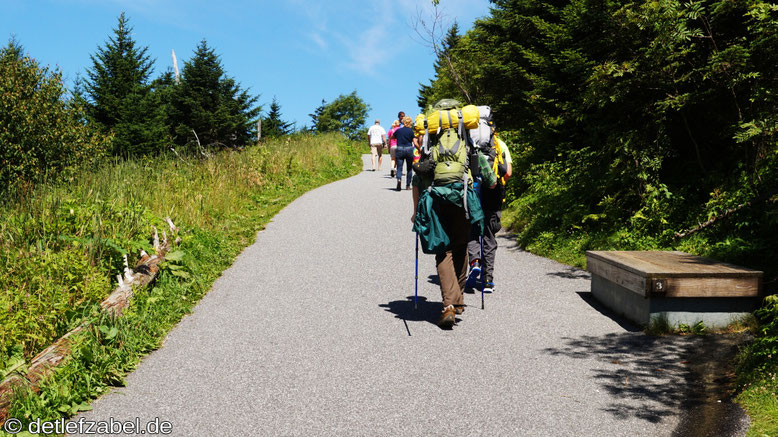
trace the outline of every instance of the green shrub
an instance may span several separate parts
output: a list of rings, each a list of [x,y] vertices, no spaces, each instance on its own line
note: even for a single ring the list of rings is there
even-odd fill
[[[757,381],[765,375],[778,373],[778,295],[767,296],[763,307],[754,313],[758,326],[754,341],[746,347],[740,356],[739,371],[740,382],[744,384],[750,382]]]
[[[34,59],[22,55],[20,46],[12,41],[8,46],[0,50],[0,193],[17,188],[25,188],[57,173],[70,177],[74,176],[77,169],[96,162],[103,156],[108,147],[109,139],[94,131],[83,123],[83,111],[77,104],[64,98],[65,92],[59,71],[52,73],[46,68],[40,67]]]

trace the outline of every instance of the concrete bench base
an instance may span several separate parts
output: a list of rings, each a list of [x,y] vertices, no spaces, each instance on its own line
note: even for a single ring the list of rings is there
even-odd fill
[[[755,310],[761,299],[761,284],[762,272],[675,251],[587,251],[587,268],[592,274],[591,289],[594,297],[611,310],[640,325],[649,325],[655,318],[665,318],[672,327],[681,324],[692,325],[702,321],[709,328],[721,328]]]
[[[591,287],[592,295],[600,302],[615,313],[641,326],[648,326],[653,319],[664,317],[672,327],[684,324],[691,326],[701,321],[709,328],[722,328],[754,311],[758,306],[760,298],[748,297],[663,297],[655,296],[643,297],[596,274],[592,274],[591,281]]]

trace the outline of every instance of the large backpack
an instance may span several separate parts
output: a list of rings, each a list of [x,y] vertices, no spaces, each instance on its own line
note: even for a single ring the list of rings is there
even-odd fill
[[[482,176],[484,181],[488,179],[487,175],[480,174],[481,172],[480,166],[473,164],[479,160],[478,155],[484,156],[488,167],[487,171],[492,173],[497,180],[497,186],[490,188],[485,182],[481,189],[482,203],[485,209],[494,210],[500,210],[501,208],[505,193],[505,182],[504,178],[499,178],[499,174],[498,167],[504,163],[504,152],[501,147],[500,142],[495,138],[494,128],[491,117],[491,110],[489,106],[478,106],[479,118],[479,122],[477,128],[471,129],[469,133],[477,153],[472,153],[471,164],[472,173],[474,178]]]
[[[430,156],[432,165],[434,165],[433,176],[433,184],[439,186],[462,181],[466,187],[471,148],[468,130],[478,126],[478,112],[476,106],[470,105],[458,110],[459,102],[449,99],[438,102],[434,107],[435,111],[428,116],[418,115],[416,122],[416,130],[417,134],[423,135],[422,153]]]

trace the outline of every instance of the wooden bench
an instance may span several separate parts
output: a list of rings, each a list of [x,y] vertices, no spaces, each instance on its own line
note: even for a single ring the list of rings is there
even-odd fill
[[[709,327],[724,327],[735,319],[753,311],[759,303],[762,292],[761,286],[762,272],[719,262],[677,251],[587,251],[587,270],[592,273],[591,289],[593,296],[613,311],[641,325],[648,325],[655,317],[665,317],[671,325],[686,324],[691,325],[700,321]]]

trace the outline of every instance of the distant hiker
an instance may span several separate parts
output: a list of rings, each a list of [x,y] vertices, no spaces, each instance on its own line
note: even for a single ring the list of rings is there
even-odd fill
[[[382,160],[382,150],[387,141],[386,132],[380,124],[380,120],[376,119],[374,125],[369,128],[368,133],[368,138],[371,150],[371,155],[372,171],[376,171],[376,155],[378,159],[378,170],[380,171]]]
[[[405,164],[406,170],[406,190],[410,189],[413,172],[412,168],[414,131],[411,129],[412,121],[410,117],[406,116],[402,119],[403,128],[402,126],[393,133],[397,141],[396,155],[397,165],[397,169],[396,173],[397,183],[396,190],[401,192],[403,171],[403,164]]]
[[[390,177],[395,177],[396,171],[396,154],[397,140],[394,136],[394,132],[400,127],[400,123],[398,120],[394,120],[392,124],[392,128],[388,131],[387,135],[389,139],[389,150],[391,161],[392,169],[391,167]]]
[[[424,254],[434,252],[442,297],[443,310],[437,324],[441,329],[451,329],[456,322],[456,315],[464,312],[464,293],[468,264],[467,246],[472,226],[483,226],[483,215],[477,195],[472,188],[469,166],[471,150],[467,127],[472,128],[477,127],[478,114],[472,115],[476,108],[471,105],[459,110],[457,101],[446,99],[434,104],[434,113],[417,118],[416,132],[421,134],[420,148],[415,165],[417,176],[414,180],[414,198],[418,197],[415,207],[414,231],[418,234]]]
[[[475,147],[478,151],[480,163],[478,174],[475,178],[475,188],[479,195],[485,218],[483,232],[480,242],[478,232],[474,231],[468,244],[468,257],[470,261],[470,270],[466,286],[471,289],[481,285],[484,292],[489,293],[494,292],[494,265],[497,246],[496,234],[501,228],[501,211],[505,193],[505,184],[512,174],[512,162],[510,152],[506,144],[496,136],[494,125],[491,119],[491,109],[487,106],[478,106],[480,118],[478,128],[471,130],[470,135]],[[484,284],[479,284],[482,279]]]

